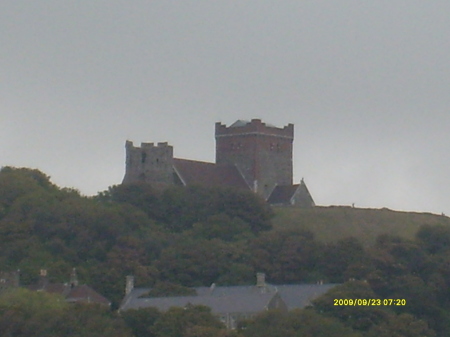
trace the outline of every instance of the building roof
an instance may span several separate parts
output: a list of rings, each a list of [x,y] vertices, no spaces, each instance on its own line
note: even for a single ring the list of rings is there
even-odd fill
[[[94,303],[106,305],[110,306],[111,302],[110,301],[87,285],[72,286],[66,283],[48,283],[43,286],[38,284],[28,286],[28,289],[36,291],[44,291],[49,293],[61,295],[65,298],[67,302],[88,303]]]
[[[135,298],[130,297],[130,300],[121,305],[120,310],[136,309],[150,307],[155,307],[162,311],[166,311],[172,307],[185,307],[189,304],[196,305],[204,305],[211,308],[212,313],[216,314],[235,313],[253,313],[262,311],[268,309],[269,304],[275,295],[275,293],[247,293],[245,294],[231,294],[224,296],[189,296],[167,297],[157,297]]]
[[[238,120],[231,125],[228,127],[242,127],[250,123],[250,121],[246,120]]]
[[[306,208],[315,206],[314,201],[303,179],[302,179],[300,184],[292,185],[277,185],[268,197],[267,202],[272,205],[293,205]]]
[[[71,302],[94,303],[107,305],[109,306],[111,304],[110,301],[87,285],[80,285],[72,288],[70,290],[66,296],[66,301]]]
[[[173,162],[174,170],[183,185],[196,185],[196,184],[208,187],[213,187],[224,186],[242,189],[249,189],[243,177],[234,165],[219,165],[212,163],[190,160],[173,158]]]
[[[311,304],[311,301],[326,292],[336,284],[311,284],[289,285],[280,285],[276,286],[267,284],[263,287],[252,286],[204,287],[200,287],[194,288],[198,296],[160,297],[145,297],[145,294],[151,289],[147,288],[134,288],[124,299],[119,310],[136,309],[150,307],[155,307],[162,311],[166,311],[171,307],[184,307],[190,303],[194,305],[200,304],[210,307],[213,313],[217,314],[226,313],[253,313],[260,312],[267,309],[270,303],[275,297],[279,297],[289,310],[297,308],[303,308]]]
[[[336,284],[302,284],[300,285],[280,285],[276,286],[277,290],[287,306],[288,310],[299,308],[303,308],[307,306],[311,305],[311,301],[327,292],[327,291],[336,286]]]
[[[296,191],[298,188],[299,184],[295,184],[297,185],[277,185],[272,192],[267,200],[269,204],[289,204],[291,203],[291,199],[294,195]]]
[[[229,128],[243,127],[247,125],[252,123],[253,119],[252,121],[246,120],[237,120],[237,121],[230,125]],[[275,126],[275,125],[267,123],[265,123],[263,124],[267,127],[276,128],[279,128]]]

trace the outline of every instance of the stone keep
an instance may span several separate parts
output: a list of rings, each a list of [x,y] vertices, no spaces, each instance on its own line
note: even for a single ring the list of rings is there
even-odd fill
[[[236,165],[249,186],[257,193],[267,198],[276,185],[292,185],[293,181],[293,169],[292,156],[293,150],[294,128],[293,124],[289,124],[281,129],[262,122],[258,119],[252,119],[251,122],[238,121],[228,127],[220,123],[216,123],[215,129],[216,145],[216,164],[232,164]]]

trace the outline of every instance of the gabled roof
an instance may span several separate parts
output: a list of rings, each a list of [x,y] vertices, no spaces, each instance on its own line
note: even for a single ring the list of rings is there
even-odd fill
[[[71,302],[76,302],[104,304],[109,306],[111,304],[110,301],[87,285],[79,285],[81,286],[76,286],[70,289],[70,290],[66,296],[66,301]]]
[[[299,186],[299,184],[295,184],[297,185],[277,185],[272,192],[267,200],[269,204],[291,204],[291,199],[294,195]]]
[[[200,185],[208,187],[230,187],[244,189],[249,189],[249,188],[244,179],[238,170],[234,165],[219,165],[212,163],[190,160],[173,158],[173,162],[174,170],[180,180],[185,186],[194,185]]]
[[[35,291],[44,291],[49,293],[61,295],[65,298],[67,302],[75,302],[104,304],[109,306],[111,303],[110,301],[87,285],[82,285],[72,286],[67,283],[47,283],[36,284],[28,286],[28,289]]]
[[[293,205],[306,208],[315,206],[314,201],[303,179],[300,184],[292,185],[277,185],[272,192],[268,198],[267,202],[272,205]]]

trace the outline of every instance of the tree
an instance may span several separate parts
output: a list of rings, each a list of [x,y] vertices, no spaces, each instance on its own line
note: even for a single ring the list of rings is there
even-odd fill
[[[312,337],[360,337],[361,335],[350,328],[346,327],[336,319],[322,316],[311,310],[302,310],[298,309],[292,311],[287,314],[279,311],[269,311],[261,313],[251,320],[244,322],[238,331],[245,337],[301,337],[305,336]]]
[[[375,306],[355,305],[355,306],[343,303],[336,302],[336,300],[364,300],[377,299],[378,297],[366,282],[360,281],[350,281],[330,289],[327,293],[314,300],[313,305],[314,310],[319,313],[327,316],[336,318],[346,325],[357,331],[367,331],[373,326],[382,323],[388,319],[389,313],[385,310],[383,306],[373,305]]]
[[[429,328],[427,323],[425,321],[416,319],[415,317],[409,314],[402,314],[398,315],[391,315],[388,320],[378,325],[373,326],[368,333],[366,337],[432,337],[436,336],[436,332]]]
[[[132,310],[128,310],[121,313],[122,316],[125,322],[132,332],[135,337],[157,337],[155,330],[154,325],[157,320],[161,317],[161,313],[158,309],[154,308],[141,308],[143,309]]]
[[[155,322],[154,329],[157,337],[192,337],[197,335],[193,332],[201,332],[204,337],[216,336],[223,332],[225,327],[218,319],[218,318],[212,315],[210,308],[199,305],[190,305],[184,308],[173,307],[161,315],[159,319]]]
[[[52,337],[67,336],[82,337],[86,336],[97,337],[103,336],[122,337],[127,337],[131,336],[128,330],[125,326],[122,320],[106,308],[97,305],[87,304],[68,304],[62,297],[42,292],[35,292],[24,289],[17,289],[3,293],[0,297],[0,330],[1,336],[30,337]]]
[[[250,242],[249,253],[251,257],[251,264],[255,270],[264,272],[269,275],[272,282],[279,283],[294,283],[303,282],[310,279],[313,274],[318,278],[317,272],[321,251],[321,244],[315,242],[312,233],[303,231],[269,231],[261,234]],[[314,283],[319,279],[313,279]]]
[[[446,251],[450,249],[450,226],[438,225],[433,226],[429,225],[423,225],[419,230],[416,235],[416,237],[419,242],[429,253],[434,254],[440,253]]]

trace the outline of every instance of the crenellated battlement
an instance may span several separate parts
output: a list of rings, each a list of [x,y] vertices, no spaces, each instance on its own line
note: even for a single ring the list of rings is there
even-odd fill
[[[263,123],[260,119],[252,119],[251,121],[247,121],[239,120],[227,127],[226,125],[219,122],[215,123],[215,132],[216,138],[238,135],[250,135],[255,134],[263,136],[269,136],[282,137],[286,138],[293,139],[294,135],[294,125],[290,123],[282,128],[277,127],[270,124]]]
[[[140,147],[134,146],[134,143],[131,141],[127,140],[125,146],[126,148],[143,149],[151,149],[156,147],[159,148],[168,148],[172,146],[168,145],[168,142],[158,142],[156,146],[155,147],[155,143],[151,142],[147,143],[143,142],[141,143]]]
[[[172,174],[173,156],[173,147],[166,142],[158,142],[156,145],[152,142],[144,142],[140,144],[140,147],[134,146],[132,141],[127,140],[125,144],[126,152],[126,173],[123,182],[127,183],[140,181],[155,184],[172,184],[173,180]]]

